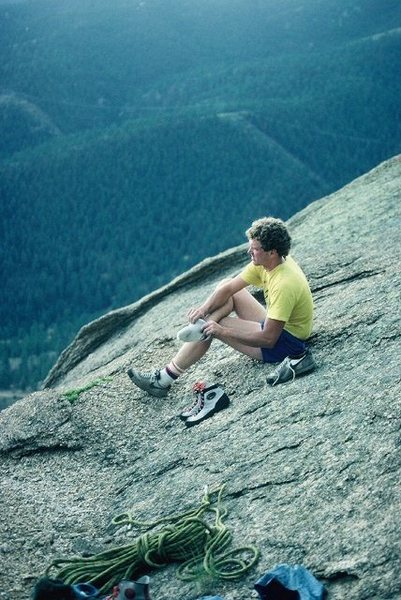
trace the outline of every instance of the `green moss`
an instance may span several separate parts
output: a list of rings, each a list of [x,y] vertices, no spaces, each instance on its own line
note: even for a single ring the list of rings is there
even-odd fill
[[[80,394],[91,389],[108,381],[112,381],[112,377],[103,377],[97,379],[83,387],[67,391],[63,395],[72,405],[79,398]]]

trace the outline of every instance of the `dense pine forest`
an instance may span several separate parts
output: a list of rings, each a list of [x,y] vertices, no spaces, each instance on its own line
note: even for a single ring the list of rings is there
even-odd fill
[[[0,158],[1,246],[0,265],[3,291],[0,302],[0,389],[9,395],[37,388],[58,355],[82,325],[109,310],[137,300],[203,259],[244,241],[243,232],[253,219],[268,213],[286,219],[312,201],[335,190],[401,150],[401,79],[399,69],[401,54],[401,6],[398,0],[384,2],[340,0],[206,0],[200,4],[192,0],[76,0],[23,0],[15,2],[0,1]]]

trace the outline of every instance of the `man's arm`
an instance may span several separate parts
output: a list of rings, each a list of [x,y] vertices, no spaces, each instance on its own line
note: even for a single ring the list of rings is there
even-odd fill
[[[200,307],[192,309],[188,312],[189,321],[194,322],[200,318],[206,318],[219,308],[223,306],[227,301],[230,298],[236,293],[249,285],[238,275],[232,279],[228,279],[221,283]]]
[[[276,344],[283,330],[285,323],[286,322],[282,321],[266,318],[263,329],[261,332],[264,343],[261,347],[269,348],[273,348]]]

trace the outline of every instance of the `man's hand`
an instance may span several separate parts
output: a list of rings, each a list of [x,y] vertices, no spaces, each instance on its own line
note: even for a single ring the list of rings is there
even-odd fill
[[[218,338],[223,334],[224,328],[216,322],[211,320],[207,321],[206,325],[203,327],[202,332],[209,336],[209,335]]]
[[[203,306],[196,308],[191,308],[187,314],[188,318],[191,323],[195,323],[198,319],[205,319],[206,315]]]

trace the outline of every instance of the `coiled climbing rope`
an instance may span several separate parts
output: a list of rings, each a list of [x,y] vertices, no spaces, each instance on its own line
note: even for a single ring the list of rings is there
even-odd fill
[[[117,526],[127,524],[146,531],[131,544],[113,548],[92,556],[56,560],[47,568],[46,575],[55,569],[57,578],[70,585],[81,582],[87,582],[97,587],[101,593],[106,593],[123,579],[134,579],[150,569],[159,568],[171,563],[181,563],[177,572],[178,578],[185,581],[197,580],[203,574],[216,579],[238,579],[258,561],[259,551],[255,546],[245,546],[231,550],[227,549],[233,537],[223,522],[228,513],[221,500],[225,486],[221,485],[212,490],[206,487],[200,506],[183,513],[162,518],[150,523],[136,520],[132,514],[128,512],[116,516],[111,523]]]

